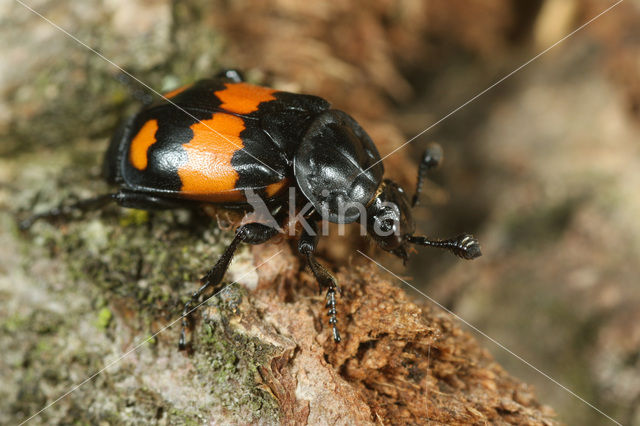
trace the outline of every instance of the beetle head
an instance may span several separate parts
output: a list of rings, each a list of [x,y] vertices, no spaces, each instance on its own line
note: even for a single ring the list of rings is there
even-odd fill
[[[406,248],[408,244],[407,240],[415,230],[415,226],[411,212],[411,207],[404,191],[399,185],[389,180],[384,180],[376,195],[367,208],[367,232],[381,248],[394,254],[406,261],[408,256]]]

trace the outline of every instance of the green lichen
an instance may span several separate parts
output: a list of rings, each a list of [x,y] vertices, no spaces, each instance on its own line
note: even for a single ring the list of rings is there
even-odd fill
[[[0,395],[6,401],[0,405],[0,424],[17,424],[74,385],[85,374],[101,370],[110,354],[117,355],[130,336],[150,336],[141,349],[153,353],[165,350],[150,333],[180,314],[185,301],[197,287],[199,278],[225,248],[219,232],[210,232],[204,223],[197,224],[173,212],[152,213],[110,206],[101,211],[75,214],[67,220],[37,223],[28,233],[19,232],[13,224],[17,217],[47,210],[62,203],[112,191],[99,177],[103,152],[118,121],[141,106],[133,99],[132,90],[121,83],[99,58],[70,45],[67,55],[29,74],[27,84],[8,89],[7,97],[15,112],[7,133],[0,130],[0,226],[0,236],[8,235],[20,254],[20,266],[37,303],[13,303],[17,308],[0,315],[0,339],[15,352],[16,395]],[[174,407],[172,402],[144,390],[131,395],[133,373],[118,377],[109,369],[40,415],[41,424],[137,424],[157,421],[169,424],[202,424],[211,407]],[[201,12],[210,6],[205,0],[171,3],[170,42],[136,47],[138,63],[129,63],[140,79],[157,88],[183,85],[215,72],[223,41]],[[89,38],[108,56],[120,51],[121,42],[109,30],[94,32],[91,26],[75,29],[80,38]],[[32,270],[45,271],[46,276],[32,277]],[[127,380],[126,392],[118,393],[119,385]],[[56,95],[50,95],[52,88],[65,88]],[[6,296],[23,301],[11,291]]]
[[[12,315],[7,318],[0,324],[0,328],[2,328],[4,332],[11,334],[15,333],[19,330],[24,328],[27,323],[28,325],[28,319],[22,316],[16,315]]]
[[[39,357],[42,357],[42,355],[47,353],[51,351],[53,347],[51,342],[48,340],[42,339],[38,341],[34,350],[36,355]]]
[[[223,251],[226,242],[220,238],[223,234],[210,228],[206,221],[192,220],[191,215],[172,212],[160,212],[149,214],[112,205],[100,211],[90,212],[57,222],[40,221],[25,235],[20,235],[26,270],[31,269],[32,258],[46,257],[61,270],[56,299],[73,301],[74,306],[63,314],[45,309],[38,309],[27,315],[13,314],[0,322],[2,334],[31,336],[26,350],[28,362],[14,366],[22,370],[23,383],[20,392],[24,394],[11,405],[18,420],[42,408],[50,396],[36,390],[41,384],[50,388],[56,383],[73,383],[64,365],[72,365],[77,376],[100,370],[104,365],[102,353],[108,353],[114,340],[122,337],[100,332],[101,337],[78,336],[79,324],[90,323],[99,330],[108,331],[117,318],[119,334],[128,329],[134,335],[149,336],[142,347],[152,351],[163,350],[151,333],[158,330],[157,325],[179,316],[192,291],[197,288],[199,278]],[[132,397],[114,391],[114,387],[131,375],[111,376],[107,385],[93,387],[91,381],[69,401],[67,420],[78,418],[81,422],[139,423],[140,418],[164,418],[171,424],[200,424],[212,407],[201,407],[169,414],[174,402],[164,400],[157,395],[139,409],[136,396],[135,413],[122,409]],[[62,157],[60,181],[48,180],[45,189],[47,197],[30,194],[21,200],[23,207],[36,198],[35,212],[46,210],[73,196],[81,198],[110,190],[105,184],[90,182],[72,166],[72,157]],[[88,416],[81,408],[84,388],[88,399],[108,392],[111,403],[104,402],[99,418]],[[65,344],[67,337],[76,342],[97,340],[105,344],[100,349],[90,346],[71,347]],[[248,407],[255,403],[253,396],[242,405]],[[227,370],[227,378],[242,372]],[[47,277],[46,283],[56,283],[55,277]],[[98,158],[87,167],[100,165]],[[134,315],[122,316],[122,309]],[[42,419],[46,423],[49,418],[44,413]],[[208,390],[211,383],[201,383]]]
[[[234,283],[226,292],[231,294],[231,301],[224,302],[215,297],[208,303],[215,304],[219,315],[214,318],[204,318],[203,324],[198,330],[199,335],[195,346],[199,355],[196,367],[200,377],[224,407],[236,416],[239,422],[254,422],[277,423],[280,413],[278,404],[272,394],[256,385],[259,381],[259,367],[269,363],[275,352],[275,348],[254,337],[238,332],[228,322],[236,312],[236,302],[246,295],[246,290]]]
[[[172,408],[167,411],[167,416],[168,424],[180,424],[186,426],[196,426],[202,424],[202,420],[195,415],[189,412],[176,408]]]
[[[147,212],[133,211],[112,206],[99,213],[91,213],[81,221],[67,224],[63,234],[54,234],[53,239],[45,243],[62,249],[61,254],[74,281],[91,283],[92,289],[108,298],[117,295],[130,301],[143,323],[150,323],[153,318],[166,313],[179,313],[181,306],[187,299],[191,289],[197,287],[198,277],[211,266],[202,260],[215,258],[221,250],[213,240],[211,245],[202,244],[202,235],[189,231],[190,223],[179,224],[171,212],[156,213],[150,218]],[[101,244],[96,246],[96,235],[100,236]]]
[[[137,226],[145,224],[149,221],[149,212],[147,211],[136,209],[129,209],[126,214],[122,216],[119,222],[121,226],[125,227],[128,226]]]
[[[113,315],[111,311],[106,306],[99,311],[98,316],[96,323],[96,326],[100,329],[105,330],[109,325],[112,319]]]

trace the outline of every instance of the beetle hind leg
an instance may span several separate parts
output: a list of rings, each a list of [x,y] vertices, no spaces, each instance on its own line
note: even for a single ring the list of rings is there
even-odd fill
[[[108,193],[96,197],[80,200],[71,204],[62,203],[56,207],[44,212],[34,214],[18,223],[21,230],[27,230],[37,221],[41,219],[52,220],[69,217],[74,211],[84,212],[99,209],[116,200],[118,193]]]
[[[60,205],[48,211],[32,215],[19,223],[20,230],[27,230],[37,221],[41,219],[52,220],[67,218],[75,212],[80,212],[82,213],[103,208],[111,202],[115,202],[122,207],[146,210],[157,210],[183,208],[195,208],[199,204],[188,200],[174,199],[151,194],[124,189],[121,189],[119,192],[104,194],[91,198],[80,200],[70,204],[61,203]]]

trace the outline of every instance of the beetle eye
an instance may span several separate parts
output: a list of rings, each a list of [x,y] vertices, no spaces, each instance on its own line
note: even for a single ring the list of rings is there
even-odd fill
[[[396,222],[392,217],[387,216],[382,218],[376,218],[375,220],[377,224],[376,228],[377,228],[380,234],[385,235],[391,234],[396,228]]]
[[[393,230],[394,225],[394,221],[391,219],[386,219],[384,220],[383,220],[381,225],[380,227],[383,232],[388,232],[392,230]]]

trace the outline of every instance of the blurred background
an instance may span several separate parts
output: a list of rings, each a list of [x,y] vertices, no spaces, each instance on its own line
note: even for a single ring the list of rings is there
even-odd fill
[[[435,237],[446,237],[472,231],[482,241],[484,257],[464,263],[445,253],[422,249],[411,258],[407,269],[387,255],[377,256],[385,265],[622,424],[640,424],[640,53],[640,0],[624,0],[593,22],[488,91],[482,92],[615,3],[603,0],[498,0],[301,2],[291,1],[122,0],[70,2],[31,0],[25,3],[158,91],[167,91],[230,66],[244,70],[250,81],[288,90],[320,95],[354,116],[369,132],[384,156],[434,124],[438,124],[384,161],[387,174],[413,191],[417,160],[428,142],[437,141],[444,147],[445,161],[429,183],[416,214],[420,231]],[[5,213],[28,208],[35,191],[26,189],[67,147],[75,149],[69,174],[61,178],[65,188],[81,193],[87,187],[78,175],[96,181],[99,156],[118,121],[137,109],[146,92],[114,67],[17,2],[5,1],[0,4],[0,209]],[[540,400],[554,408],[566,424],[607,424],[604,417],[490,341],[477,337],[509,373],[535,386]],[[324,256],[339,264],[361,261],[351,245],[323,242]],[[10,299],[11,254],[4,248],[2,299]],[[5,320],[3,330],[8,345],[13,326]],[[38,170],[28,166],[40,157]],[[13,227],[5,214],[2,225]],[[463,108],[439,121],[481,93]]]

